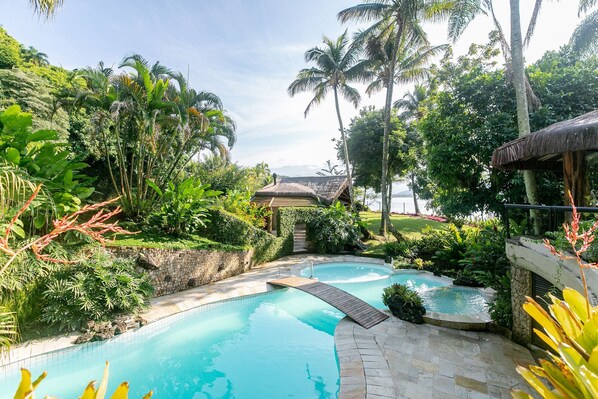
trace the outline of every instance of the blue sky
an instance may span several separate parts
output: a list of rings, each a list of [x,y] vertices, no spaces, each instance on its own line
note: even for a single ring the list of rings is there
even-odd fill
[[[234,161],[246,166],[265,161],[274,168],[292,174],[314,171],[336,156],[331,139],[339,135],[332,97],[323,103],[304,120],[303,111],[310,98],[308,94],[290,98],[285,91],[299,69],[304,68],[303,54],[308,48],[321,44],[322,33],[334,38],[348,28],[337,23],[336,15],[339,10],[359,3],[355,0],[244,0],[211,1],[203,0],[65,0],[65,5],[51,21],[44,21],[34,16],[26,0],[0,0],[0,25],[25,45],[31,45],[48,54],[51,62],[69,69],[95,65],[101,60],[107,64],[116,66],[125,54],[139,53],[152,62],[158,60],[169,67],[186,73],[188,68],[191,85],[196,89],[212,91],[219,95],[238,126],[238,141],[232,152]],[[567,41],[577,22],[576,0],[545,3],[534,39],[526,54],[528,61],[534,61],[547,49],[555,49]],[[456,46],[456,54],[463,53],[472,42],[484,42],[491,24],[489,19],[481,18],[473,24]],[[433,44],[446,43],[444,26],[429,26],[429,33]],[[508,1],[495,1],[499,17],[508,31]],[[349,103],[340,103],[346,125],[357,112]],[[383,95],[369,97],[364,95],[363,105],[383,106]],[[529,13],[532,0],[522,1],[523,19]],[[399,97],[404,90],[399,89],[394,97]]]

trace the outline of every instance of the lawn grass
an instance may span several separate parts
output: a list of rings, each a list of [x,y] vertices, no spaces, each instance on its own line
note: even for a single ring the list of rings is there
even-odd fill
[[[116,240],[107,242],[107,246],[122,246],[182,250],[188,249],[199,250],[211,250],[236,251],[245,249],[244,247],[225,244],[213,241],[206,238],[195,235],[190,235],[183,237],[176,237],[147,232],[141,232],[134,235],[123,235],[117,236]]]
[[[391,221],[395,228],[408,238],[419,238],[423,229],[429,226],[433,229],[445,229],[446,224],[439,222],[418,217],[406,215],[399,215],[393,214],[391,217]],[[378,234],[380,229],[380,220],[381,214],[378,212],[360,212],[361,219],[366,223],[366,227],[375,234]]]
[[[444,229],[446,224],[437,221],[429,220],[424,218],[406,215],[400,215],[392,214],[391,221],[394,227],[407,238],[414,239],[421,237],[422,231],[427,227],[434,229]],[[395,241],[391,234],[385,238],[379,235],[381,214],[378,212],[360,212],[360,216],[363,222],[365,222],[367,229],[376,235],[372,240],[365,242],[368,248],[364,253],[371,255],[376,255],[380,256],[384,254],[383,246],[386,241]]]

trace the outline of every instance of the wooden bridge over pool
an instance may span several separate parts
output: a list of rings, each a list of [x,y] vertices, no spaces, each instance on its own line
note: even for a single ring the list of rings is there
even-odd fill
[[[270,281],[267,283],[274,286],[295,288],[317,297],[345,314],[350,318],[363,327],[368,329],[387,319],[389,316],[362,300],[340,289],[318,281],[306,278],[298,277],[289,277],[277,280]]]

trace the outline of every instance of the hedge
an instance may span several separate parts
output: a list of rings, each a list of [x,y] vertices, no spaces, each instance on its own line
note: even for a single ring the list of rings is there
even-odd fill
[[[277,227],[278,237],[256,227],[229,212],[220,209],[210,210],[210,223],[202,230],[201,235],[218,242],[226,244],[249,247],[254,249],[253,261],[257,264],[268,262],[293,253],[293,234],[294,226],[298,223],[309,224],[319,209],[315,207],[289,207],[279,209]]]
[[[294,227],[296,224],[305,223],[308,229],[312,221],[318,213],[319,209],[318,207],[287,207],[278,209],[277,227],[278,237],[284,239],[283,247],[284,251],[284,255],[293,254],[293,237]],[[310,237],[309,230],[307,236]]]

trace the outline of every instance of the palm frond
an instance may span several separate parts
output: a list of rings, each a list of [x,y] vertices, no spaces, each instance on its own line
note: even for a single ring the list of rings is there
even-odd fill
[[[543,0],[536,0],[535,2],[533,11],[530,20],[524,41],[523,43],[524,47],[528,46],[535,29],[537,22],[538,17],[542,6]]]
[[[448,19],[448,38],[454,42],[460,37],[469,24],[477,15],[486,13],[480,0],[457,0]]]
[[[337,17],[342,24],[352,20],[364,22],[372,22],[383,18],[386,16],[386,12],[390,7],[387,1],[371,2],[366,2],[366,3],[357,5],[343,10],[338,13]]]
[[[578,15],[580,15],[583,13],[585,13],[590,9],[595,6],[598,2],[598,0],[580,0],[579,3],[578,11]]]
[[[572,35],[570,41],[570,45],[575,52],[583,56],[586,56],[594,54],[598,51],[598,10],[593,12],[583,19],[579,25],[577,26]]]
[[[52,17],[63,4],[65,0],[28,0],[35,13],[46,18]]]

